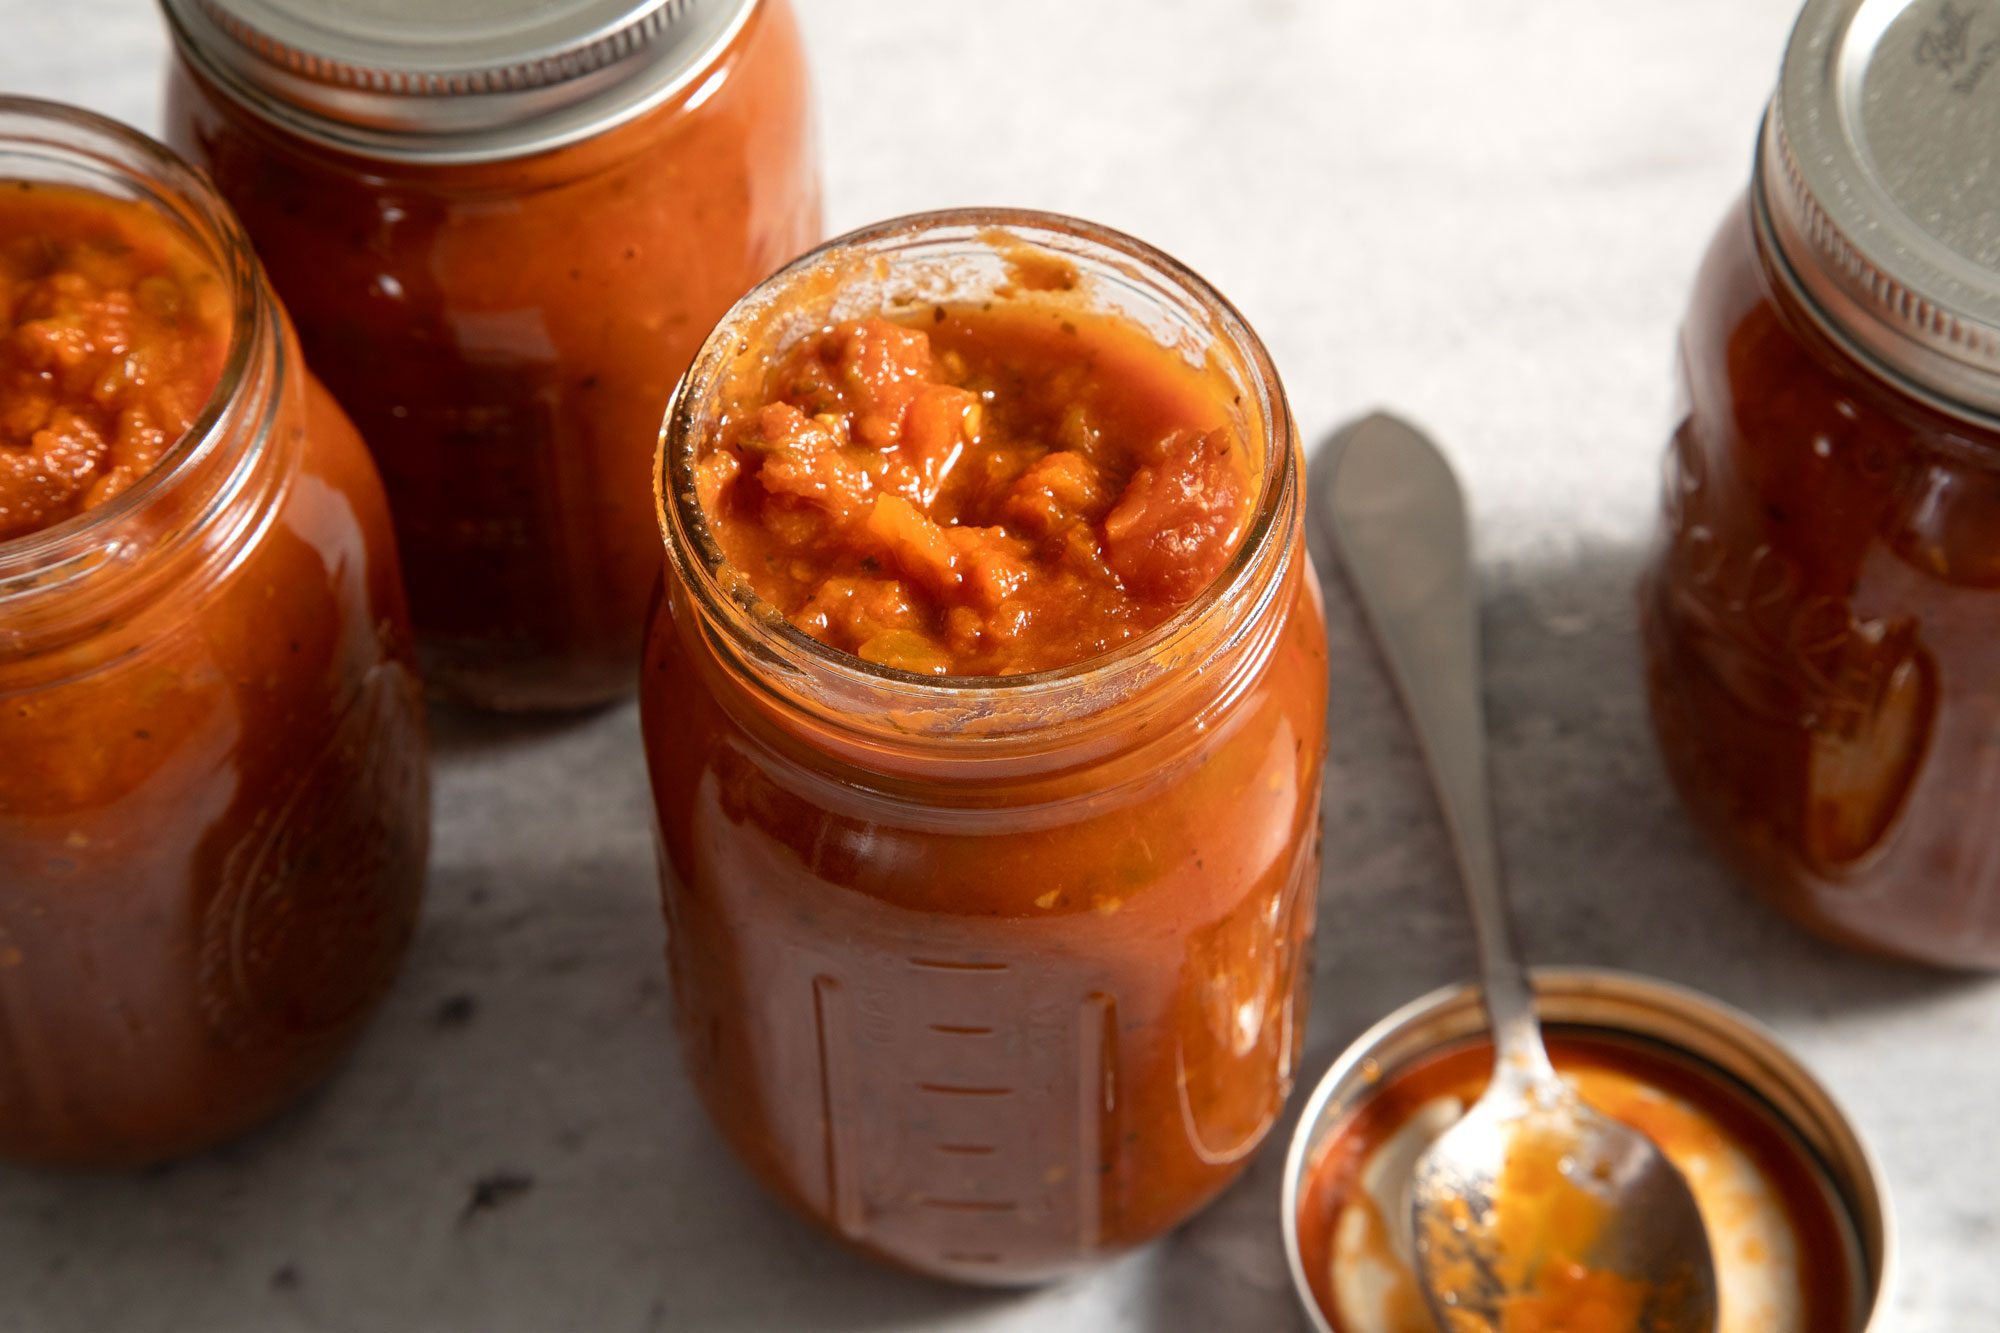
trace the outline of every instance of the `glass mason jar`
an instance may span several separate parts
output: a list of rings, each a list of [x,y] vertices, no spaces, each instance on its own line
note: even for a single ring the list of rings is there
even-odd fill
[[[742,292],[819,237],[819,194],[803,50],[786,0],[631,0],[606,7],[499,0],[472,10],[431,0],[350,11],[321,6],[314,27],[267,0],[163,0],[177,42],[167,110],[168,140],[207,167],[244,224],[301,331],[308,360],[362,430],[388,487],[428,685],[477,706],[518,710],[599,704],[633,689],[644,609],[661,563],[648,479],[662,410],[704,334]]]
[[[396,974],[418,912],[427,843],[428,785],[423,719],[392,537],[378,478],[353,428],[310,375],[245,238],[200,175],[144,137],[89,114],[20,99],[0,99],[0,179],[55,182],[141,203],[214,265],[234,303],[226,364],[207,409],[150,473],[98,508],[0,544],[0,1157],[37,1163],[114,1166],[199,1150],[261,1121],[324,1077],[350,1045]]]
[[[1855,3],[1814,0],[1802,14],[1762,136],[1749,199],[1729,214],[1702,267],[1680,345],[1685,408],[1668,459],[1663,534],[1641,597],[1652,709],[1666,760],[1685,802],[1754,887],[1807,927],[1849,945],[1945,965],[2000,966],[2000,267],[2000,214],[1967,189],[1991,145],[1973,90],[1988,87],[1991,52],[1968,39],[1961,9],[1922,2],[1866,19]]]
[[[660,498],[670,571],[649,628],[640,704],[663,850],[663,892],[679,1030],[688,1071],[722,1134],[770,1189],[853,1246],[928,1274],[983,1284],[1044,1280],[1175,1227],[1234,1179],[1283,1109],[1301,1037],[1317,886],[1327,658],[1318,586],[1302,541],[1301,464],[1289,407],[1265,350],[1237,313],[1199,277],[1139,241],[1054,215],[979,210],[904,218],[836,240],[761,285],[715,329],[677,393],[662,439]],[[875,666],[808,638],[731,576],[695,496],[695,457],[719,424],[721,391],[739,354],[782,347],[830,320],[921,302],[979,302],[1008,292],[1023,245],[1073,264],[1087,308],[1126,316],[1195,363],[1216,366],[1241,398],[1241,436],[1260,451],[1258,497],[1244,544],[1214,584],[1154,632],[1074,666],[1019,676],[936,678]]]

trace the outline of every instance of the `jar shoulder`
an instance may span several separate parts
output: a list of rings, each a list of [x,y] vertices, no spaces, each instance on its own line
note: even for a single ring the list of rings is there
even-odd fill
[[[2000,425],[1951,414],[1912,395],[1841,346],[1784,282],[1777,261],[1765,253],[1746,204],[1727,216],[1703,263],[1683,331],[1680,362],[1685,415],[1678,425],[1668,481],[1668,516],[1748,558],[1762,551],[1785,558],[1787,581],[1828,585],[1819,591],[1843,594],[1861,581],[1864,563],[1886,557],[1907,577],[1950,584],[2000,585],[2000,446]],[[1767,578],[1778,568],[1765,559]]]
[[[640,697],[664,850],[685,875],[714,878],[778,862],[801,895],[857,893],[918,911],[957,916],[1142,916],[1154,909],[1176,918],[1199,919],[1260,884],[1284,882],[1317,840],[1328,666],[1320,596],[1309,567],[1301,570],[1261,671],[1219,711],[1195,723],[1133,738],[1132,748],[1115,759],[1026,778],[968,783],[895,782],[833,766],[721,703],[665,605],[656,610]]]

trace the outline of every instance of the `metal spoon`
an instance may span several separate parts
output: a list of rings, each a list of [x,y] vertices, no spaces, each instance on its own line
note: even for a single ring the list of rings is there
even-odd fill
[[[1548,1328],[1570,1327],[1550,1284],[1593,1282],[1604,1296],[1636,1303],[1642,1314],[1631,1327],[1651,1333],[1710,1333],[1718,1318],[1714,1272],[1706,1231],[1686,1181],[1649,1138],[1589,1107],[1557,1076],[1548,1058],[1506,904],[1488,794],[1476,615],[1465,506],[1450,466],[1428,439],[1401,420],[1376,414],[1342,431],[1325,509],[1344,562],[1418,735],[1449,828],[1476,934],[1496,1067],[1488,1089],[1467,1115],[1427,1149],[1418,1162],[1411,1196],[1418,1275],[1436,1322],[1455,1333],[1498,1333],[1533,1306]],[[1538,1190],[1561,1195],[1559,1225],[1532,1203]]]

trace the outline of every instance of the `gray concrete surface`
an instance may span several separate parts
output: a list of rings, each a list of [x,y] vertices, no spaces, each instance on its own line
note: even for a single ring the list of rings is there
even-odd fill
[[[1373,404],[1393,405],[1436,430],[1468,476],[1482,548],[1502,821],[1529,944],[1540,959],[1626,966],[1703,987],[1758,1014],[1795,1043],[1857,1114],[1892,1175],[1905,1245],[1890,1327],[1912,1333],[1999,1328],[2000,1160],[1987,1127],[2000,1084],[1997,984],[1856,960],[1810,942],[1740,895],[1700,850],[1666,792],[1639,701],[1630,586],[1653,509],[1674,326],[1701,246],[1746,175],[1754,126],[1792,14],[1792,0],[1693,0],[1643,5],[1586,0],[1028,0],[978,6],[911,0],[802,0],[818,81],[831,219],[837,228],[924,206],[997,201],[1067,210],[1134,231],[1188,260],[1234,297],[1272,346],[1310,440]],[[440,716],[440,797],[428,916],[402,985],[340,1080],[267,1131],[216,1155],[135,1177],[65,1178],[0,1171],[0,1331],[282,1333],[291,1330],[865,1330],[1252,1333],[1295,1328],[1277,1226],[1278,1152],[1190,1227],[1094,1276],[1028,1295],[965,1293],[879,1270],[826,1244],[758,1194],[700,1118],[669,1046],[645,786],[631,710],[530,727]],[[1378,1014],[1469,967],[1467,935],[1415,754],[1345,601],[1336,595],[1327,855],[1309,1074]],[[162,35],[144,0],[0,0],[0,89],[60,97],[154,124]]]

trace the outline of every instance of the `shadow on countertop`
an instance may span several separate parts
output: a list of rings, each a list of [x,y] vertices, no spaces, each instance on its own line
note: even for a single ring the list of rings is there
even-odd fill
[[[682,1077],[671,1039],[644,772],[629,704],[549,726],[442,717],[436,844],[427,919],[401,987],[334,1086],[257,1136],[207,1157],[134,1176],[69,1176],[0,1171],[0,1325],[54,1333],[390,1329],[492,1333],[916,1329],[952,1322],[983,1329],[1146,1327],[1168,1333],[1258,1333],[1298,1327],[1276,1216],[1285,1124],[1242,1181],[1188,1228],[1093,1277],[1026,1295],[963,1291],[898,1274],[842,1252],[764,1198],[710,1130]],[[1951,1000],[1982,982],[1854,957],[1806,938],[1742,892],[1704,852],[1674,802],[1654,752],[1641,695],[1632,607],[1639,552],[1604,547],[1541,566],[1488,566],[1484,619],[1499,822],[1526,946],[1536,961],[1623,967],[1705,989],[1771,1022],[1815,1059],[1839,1050],[1834,1024]],[[1406,725],[1337,575],[1327,580],[1333,668],[1326,844],[1314,1003],[1302,1088],[1361,1030],[1395,1005],[1470,973],[1470,940],[1437,816]]]
[[[1657,977],[1707,992],[1779,1030],[1872,1130],[1857,1071],[1867,1054],[1838,1059],[1852,1025],[1901,1010],[1991,997],[1993,980],[1861,956],[1810,937],[1752,895],[1717,862],[1679,808],[1655,748],[1641,682],[1635,591],[1645,553],[1637,547],[1586,547],[1559,563],[1482,567],[1486,697],[1498,828],[1524,948],[1533,963],[1605,966]],[[1430,990],[1471,978],[1476,958],[1453,864],[1414,738],[1336,560],[1315,532],[1313,546],[1327,600],[1331,669],[1325,847],[1311,1025],[1292,1111],[1237,1186],[1209,1211],[1155,1249],[1163,1256],[1147,1288],[1144,1327],[1170,1333],[1305,1328],[1292,1299],[1279,1215],[1284,1147],[1306,1093],[1339,1052],[1379,1018]]]
[[[482,754],[498,754],[527,743],[555,740],[572,731],[590,727],[628,710],[629,704],[616,702],[579,709],[550,712],[497,713],[480,711],[446,699],[432,697],[428,709],[429,736],[434,757],[441,765],[469,759]]]

